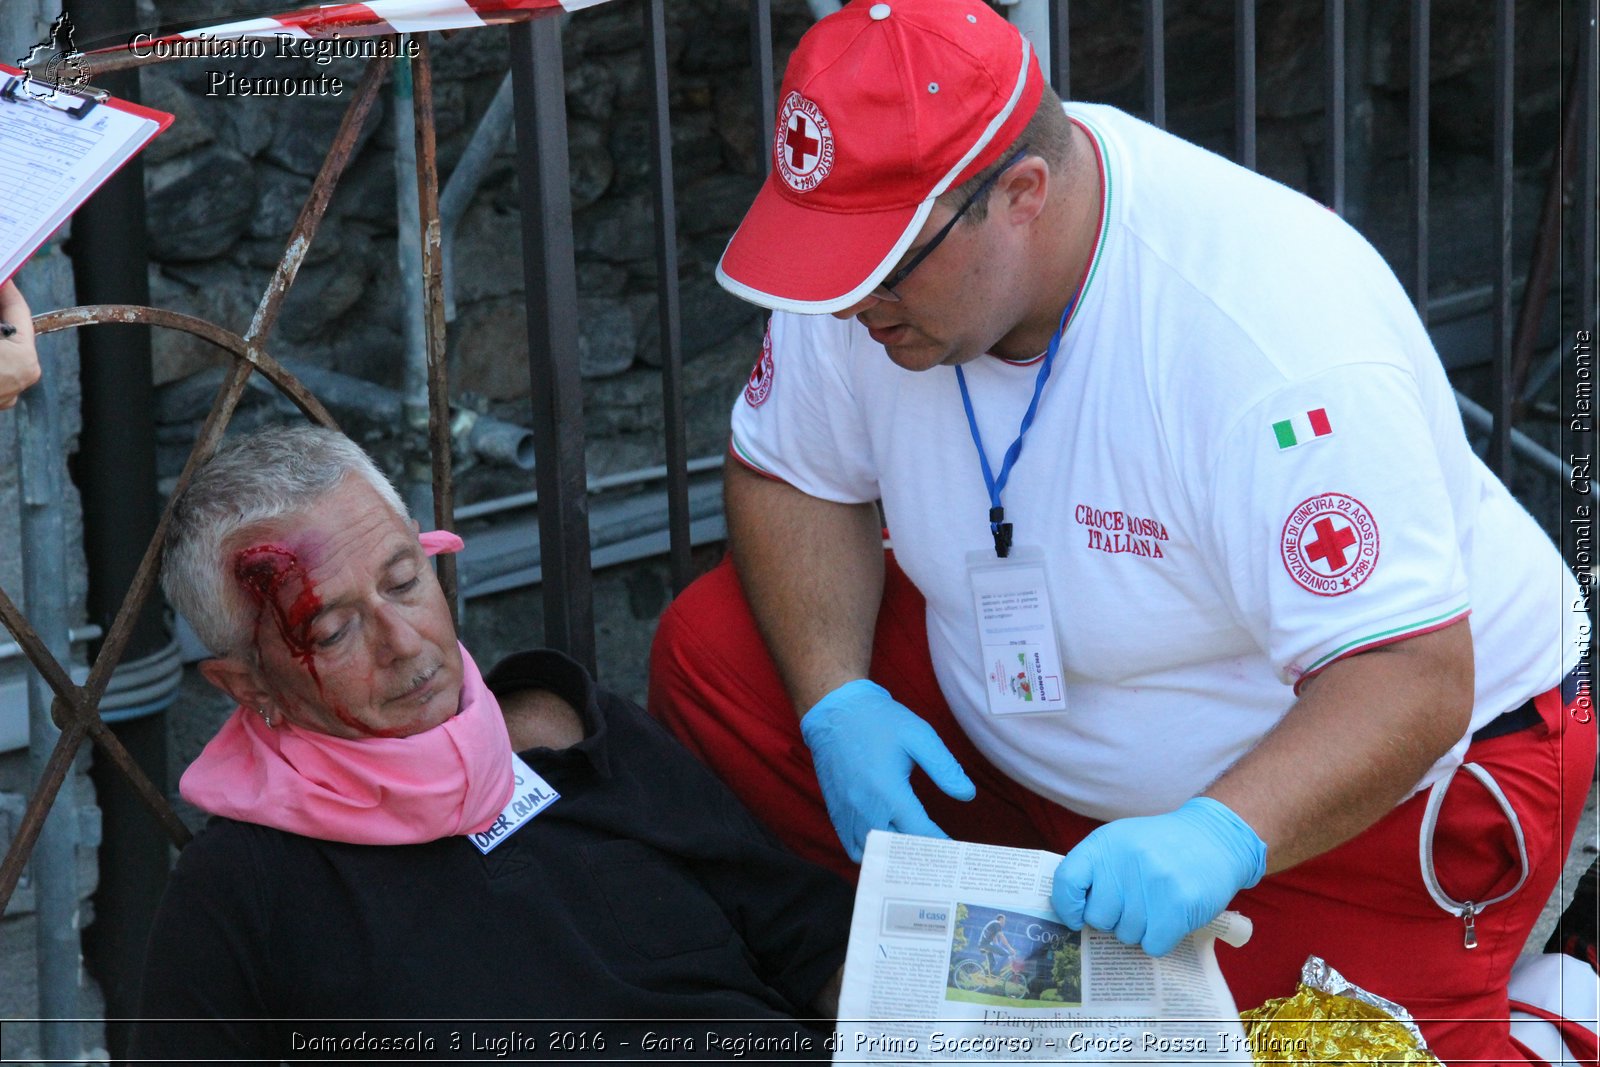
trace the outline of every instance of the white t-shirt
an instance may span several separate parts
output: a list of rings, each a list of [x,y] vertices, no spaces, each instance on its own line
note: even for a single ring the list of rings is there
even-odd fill
[[[1002,500],[1018,544],[1043,546],[1064,670],[1065,712],[996,716],[987,711],[976,618],[965,562],[969,550],[992,549],[988,496],[953,368],[905,372],[853,321],[778,313],[771,318],[766,351],[732,416],[734,457],[820,498],[851,504],[881,499],[898,561],[927,599],[928,640],[941,687],[961,725],[996,766],[1040,794],[1100,820],[1172,810],[1231,765],[1286,713],[1296,683],[1343,655],[1447,625],[1470,612],[1477,668],[1472,730],[1556,683],[1578,659],[1576,585],[1539,526],[1470,450],[1447,376],[1405,294],[1382,259],[1355,231],[1314,201],[1107,106],[1069,104],[1067,110],[1096,143],[1105,191],[1102,228],[1091,271]],[[983,356],[964,367],[984,445],[996,472],[1025,412],[1040,367]],[[1418,787],[1459,763],[1465,736]]]

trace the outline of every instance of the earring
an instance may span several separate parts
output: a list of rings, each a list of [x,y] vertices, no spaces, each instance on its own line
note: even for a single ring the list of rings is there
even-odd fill
[[[254,709],[269,729],[276,729],[276,726],[267,710],[263,707],[258,707]]]

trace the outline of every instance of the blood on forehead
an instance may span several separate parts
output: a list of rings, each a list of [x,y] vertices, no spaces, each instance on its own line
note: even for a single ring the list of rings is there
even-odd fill
[[[313,661],[315,651],[309,635],[310,627],[322,603],[304,566],[294,552],[280,544],[259,544],[238,551],[234,563],[234,575],[258,607],[255,642],[259,653],[261,620],[267,615],[271,616],[286,647],[321,685]]]
[[[315,664],[316,648],[309,631],[323,603],[314,584],[298,556],[286,546],[271,543],[256,545],[240,550],[234,559],[234,575],[258,607],[253,641],[259,658],[261,651],[261,623],[264,618],[271,617],[288,652],[301,663],[316,686],[319,696],[339,720],[356,732],[375,737],[404,736],[405,728],[375,728],[357,719],[340,703],[328,701],[321,678]]]

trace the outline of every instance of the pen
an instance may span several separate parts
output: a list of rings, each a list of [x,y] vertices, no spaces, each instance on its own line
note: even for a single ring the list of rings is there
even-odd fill
[[[0,339],[8,339],[17,333],[17,326],[4,322],[0,322]]]

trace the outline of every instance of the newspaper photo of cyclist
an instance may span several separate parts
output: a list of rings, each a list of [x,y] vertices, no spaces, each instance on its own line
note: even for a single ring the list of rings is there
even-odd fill
[[[1080,934],[1065,927],[1058,920],[1022,910],[969,903],[956,904],[945,999],[980,1004],[1001,1004],[1013,1008],[1034,1005],[1054,1007],[1079,1005],[1082,997],[1082,961]]]

